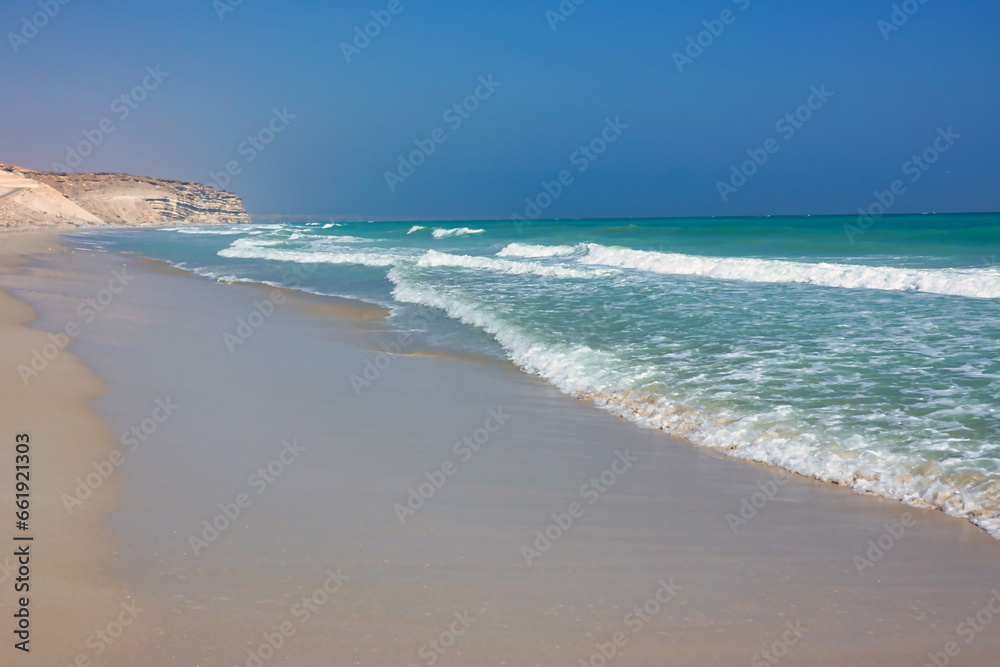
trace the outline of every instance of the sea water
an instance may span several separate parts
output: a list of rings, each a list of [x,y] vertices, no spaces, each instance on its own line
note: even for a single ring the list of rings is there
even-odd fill
[[[841,217],[457,222],[323,222],[88,232],[75,237],[114,251],[160,259],[215,280],[260,282],[385,305],[391,310],[390,323],[413,332],[430,344],[508,358],[522,369],[641,426],[661,429],[698,445],[918,506],[930,506],[970,520],[1000,539],[1000,215],[884,216],[859,228],[855,220]],[[415,309],[432,309],[439,317],[413,317]]]

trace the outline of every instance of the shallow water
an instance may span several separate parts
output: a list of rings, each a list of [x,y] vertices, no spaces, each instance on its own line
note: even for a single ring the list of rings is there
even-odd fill
[[[1000,216],[990,215],[884,217],[859,234],[856,219],[835,217],[663,220],[409,223],[320,223],[86,233],[77,237],[123,252],[162,259],[214,279],[258,281],[381,304],[392,308],[391,322],[438,346],[505,357],[567,392],[587,397],[642,426],[661,428],[697,444],[917,505],[930,505],[969,519],[1000,538],[1000,263]],[[416,317],[416,309],[429,307],[448,317]]]

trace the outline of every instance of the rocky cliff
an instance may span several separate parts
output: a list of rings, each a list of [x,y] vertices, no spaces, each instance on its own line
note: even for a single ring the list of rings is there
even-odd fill
[[[251,222],[239,196],[201,184],[119,174],[62,173],[40,172],[0,163],[0,228],[40,226],[62,223],[85,225],[116,224],[124,225],[191,224],[237,224]]]

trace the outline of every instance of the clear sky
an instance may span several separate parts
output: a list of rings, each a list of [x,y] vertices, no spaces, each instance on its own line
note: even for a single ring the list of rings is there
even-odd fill
[[[254,213],[326,214],[374,219],[508,218],[544,191],[543,181],[557,194],[543,217],[628,217],[851,213],[899,180],[907,186],[889,212],[1000,211],[1000,4],[993,0],[899,0],[894,24],[892,1],[719,0],[678,2],[611,0],[400,1],[134,0],[6,0],[0,5],[1,161],[43,170],[76,162],[66,147],[87,151],[73,171],[119,171],[210,183],[226,181]],[[398,159],[418,150],[417,140],[435,151],[411,172]],[[374,24],[346,55],[344,46],[377,17],[388,25]],[[766,164],[745,166],[746,182],[731,174],[753,155]],[[935,164],[905,165],[929,148]],[[572,177],[560,192],[553,183],[564,169]],[[230,162],[239,174],[220,176]],[[799,120],[775,124],[798,110]],[[611,131],[606,119],[628,125]],[[677,60],[690,46],[690,61]]]

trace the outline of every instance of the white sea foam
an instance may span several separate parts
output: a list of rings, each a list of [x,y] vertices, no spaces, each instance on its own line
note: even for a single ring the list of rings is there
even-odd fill
[[[749,282],[776,283],[799,283],[844,288],[920,292],[981,298],[1000,298],[1000,272],[990,269],[932,269],[898,268],[828,263],[811,263],[751,258],[721,258],[635,250],[626,248],[587,244],[588,253],[578,261],[584,264],[610,266],[642,270],[662,274],[703,276],[718,279]]]
[[[426,227],[418,225],[415,225],[411,227],[407,233],[408,235],[416,232],[419,231],[426,229]]]
[[[332,244],[343,243],[367,243],[376,240],[348,235],[342,235],[340,236],[315,236],[311,237],[312,241],[317,247],[321,247]]]
[[[570,255],[577,251],[577,247],[561,245],[551,246],[517,243],[516,242],[508,245],[501,250],[497,255],[499,257],[509,257],[542,258]]]
[[[388,272],[388,277],[394,284],[393,296],[397,301],[434,307],[443,310],[452,318],[481,329],[494,336],[510,355],[513,361],[529,372],[542,375],[561,388],[571,391],[591,386],[592,378],[587,368],[614,369],[617,361],[605,353],[596,351],[584,346],[568,347],[564,350],[552,350],[540,344],[527,332],[469,301],[445,293],[441,291],[406,279],[403,267],[395,267]]]
[[[449,229],[439,228],[433,230],[432,235],[435,239],[439,239],[460,236],[479,234],[484,233],[485,229],[473,229],[466,227]]]
[[[251,229],[262,230],[278,230],[282,229],[286,226],[281,223],[271,223],[267,224],[255,224],[245,225],[245,228]]]
[[[335,227],[343,226],[343,224],[341,223],[329,223],[322,226],[322,229],[327,229]]]
[[[514,261],[489,257],[462,255],[453,255],[432,250],[421,256],[417,263],[420,267],[454,267],[480,269],[500,272],[513,275],[525,275],[529,274],[548,277],[567,278],[591,278],[609,273],[609,270],[591,269],[575,269],[562,266],[544,265],[538,262]]]
[[[241,228],[225,227],[220,228],[200,227],[178,227],[176,228],[165,228],[161,231],[167,231],[195,235],[232,235],[245,234],[250,230],[246,227]]]
[[[383,251],[363,252],[309,251],[274,248],[284,241],[263,241],[256,239],[246,238],[237,240],[228,248],[222,250],[217,253],[220,257],[250,259],[258,259],[304,263],[352,264],[376,267],[391,267],[405,257]]]

